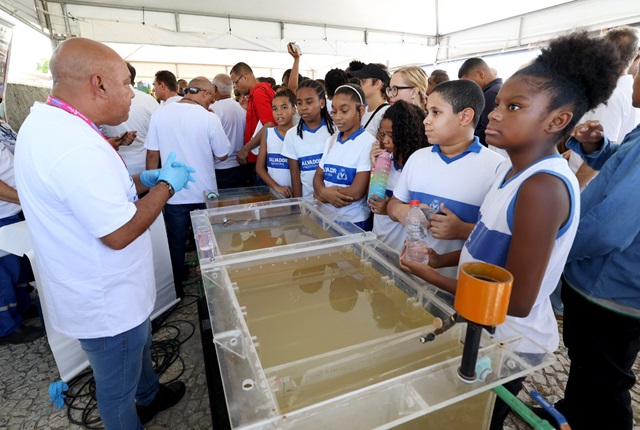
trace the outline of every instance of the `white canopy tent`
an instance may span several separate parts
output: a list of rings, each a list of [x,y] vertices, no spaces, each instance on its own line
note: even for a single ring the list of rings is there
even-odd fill
[[[347,62],[355,58],[367,62],[381,62],[392,68],[407,64],[434,64],[476,55],[529,49],[557,34],[579,27],[597,30],[614,26],[640,23],[640,7],[635,0],[540,0],[536,2],[452,0],[448,1],[430,0],[361,1],[327,0],[320,2],[261,1],[257,0],[189,0],[180,2],[164,0],[3,0],[0,9],[44,34],[56,42],[75,36],[87,37],[107,43],[138,68],[140,76],[151,76],[157,69],[168,68],[183,77],[224,72],[237,61],[245,61],[256,70],[256,75],[278,76],[293,63],[286,51],[286,42],[297,41],[303,52],[301,67],[303,74],[317,78],[333,67],[346,67]]]

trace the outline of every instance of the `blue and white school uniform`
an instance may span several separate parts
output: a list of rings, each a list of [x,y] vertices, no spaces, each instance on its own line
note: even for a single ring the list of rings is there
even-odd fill
[[[503,340],[513,335],[509,325],[550,351],[556,350],[559,343],[559,336],[557,326],[549,297],[556,287],[564,267],[578,227],[580,211],[579,187],[576,177],[571,171],[566,161],[558,154],[540,160],[508,180],[504,180],[512,168],[511,162],[506,162],[500,166],[498,174],[481,207],[479,219],[475,227],[461,252],[460,263],[471,261],[481,261],[505,267],[511,241],[515,202],[521,185],[532,176],[539,173],[547,173],[555,176],[564,181],[570,194],[571,204],[568,220],[559,231],[534,305],[529,315],[523,318],[507,316],[507,322],[497,327],[495,338]]]
[[[323,119],[321,124],[315,129],[311,129],[304,123],[302,127],[303,133],[303,137],[298,136],[296,127],[289,130],[285,135],[282,155],[287,158],[297,160],[300,166],[300,172],[302,187],[302,197],[309,198],[313,198],[313,180],[327,140],[331,135],[328,130],[326,122]]]
[[[476,223],[480,207],[495,178],[497,168],[504,158],[481,145],[476,136],[473,142],[463,153],[451,158],[442,153],[439,145],[420,149],[412,154],[406,162],[393,194],[398,200],[407,203],[411,200],[418,200],[438,212],[442,203],[465,223]],[[428,229],[428,244],[437,254],[444,254],[462,249],[465,240],[453,240],[435,239]],[[437,270],[445,276],[456,277],[458,268],[443,268]]]
[[[271,178],[281,186],[291,186],[291,178],[288,161],[288,158],[282,155],[284,137],[279,134],[277,128],[275,127],[266,129],[267,158],[266,158],[267,172]]]
[[[319,166],[324,171],[324,186],[329,187],[334,186],[347,187],[352,184],[357,173],[371,171],[370,153],[375,139],[361,127],[344,141],[342,137],[343,133],[339,132],[337,137],[331,137],[327,140]],[[353,223],[360,223],[367,220],[370,214],[370,210],[366,202],[368,196],[366,194],[362,198],[344,207],[335,209],[349,221]]]
[[[394,221],[387,215],[374,214],[373,227],[373,231],[376,235],[378,239],[399,253],[403,250],[406,231],[404,226],[399,222]],[[399,167],[394,160],[391,166],[386,191],[386,196],[391,197],[394,189],[400,177],[403,168]]]

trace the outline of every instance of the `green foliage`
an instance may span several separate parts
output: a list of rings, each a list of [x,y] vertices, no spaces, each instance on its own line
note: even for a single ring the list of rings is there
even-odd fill
[[[43,73],[48,73],[49,71],[49,59],[44,59],[44,58],[39,61],[38,61],[35,68]]]

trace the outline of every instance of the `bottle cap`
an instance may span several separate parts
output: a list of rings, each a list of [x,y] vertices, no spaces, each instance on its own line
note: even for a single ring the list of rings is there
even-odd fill
[[[412,207],[417,206],[419,207],[420,205],[420,201],[418,200],[410,200],[409,204],[411,208]]]

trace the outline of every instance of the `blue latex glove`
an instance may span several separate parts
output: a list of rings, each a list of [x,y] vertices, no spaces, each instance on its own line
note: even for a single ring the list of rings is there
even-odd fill
[[[61,409],[64,405],[64,398],[67,396],[62,393],[68,390],[68,385],[63,381],[56,381],[58,382],[51,383],[49,387],[50,402],[55,404],[58,409]]]
[[[155,169],[151,170],[146,170],[140,173],[139,179],[144,186],[151,188],[156,185],[161,169]]]
[[[184,162],[175,162],[176,152],[171,152],[160,170],[158,180],[162,180],[168,182],[173,188],[176,193],[184,188],[189,188],[188,182],[195,182],[195,178],[191,177],[191,173],[195,173],[195,169],[186,165]]]

